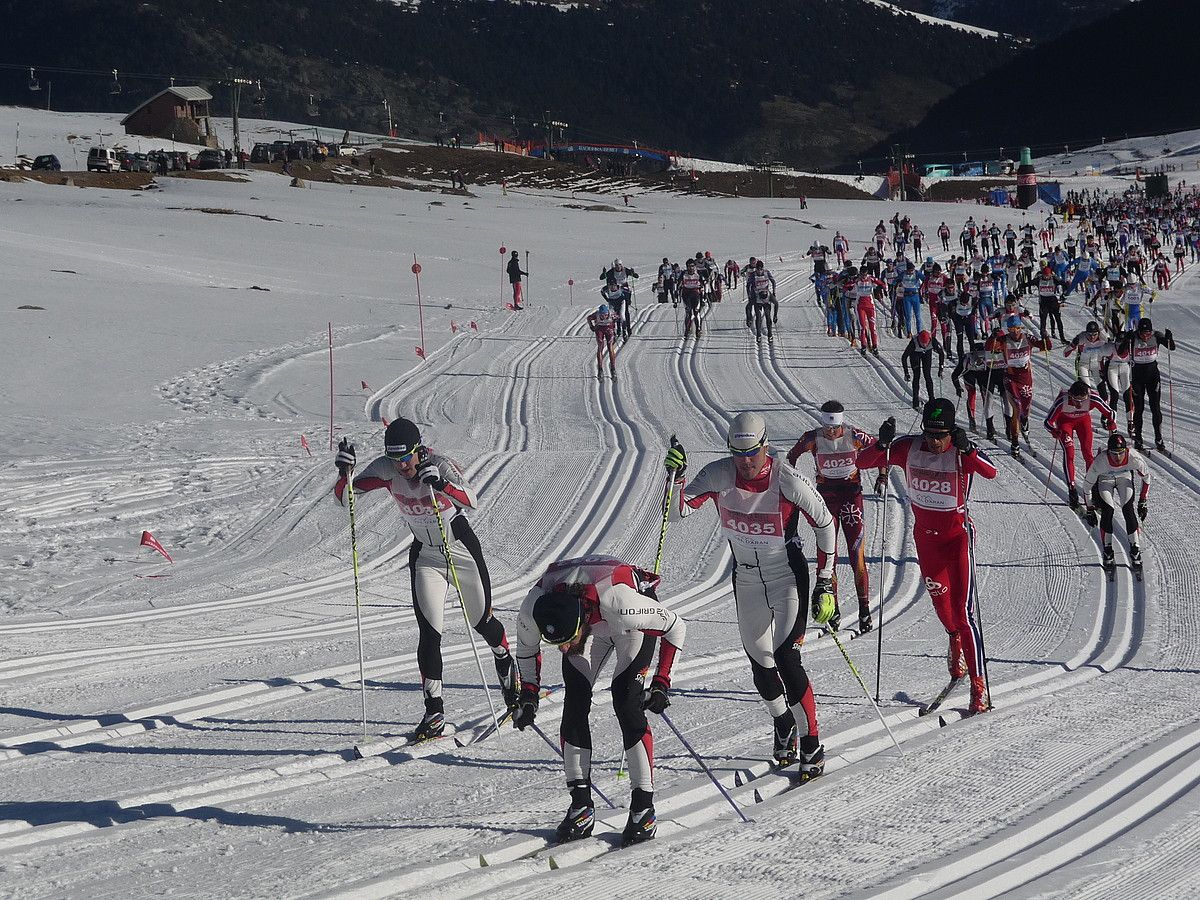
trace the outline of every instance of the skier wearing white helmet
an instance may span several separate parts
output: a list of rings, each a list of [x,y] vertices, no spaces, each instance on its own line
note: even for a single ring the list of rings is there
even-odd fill
[[[740,634],[752,668],[754,682],[774,720],[774,759],[780,767],[798,763],[801,775],[814,778],[824,770],[824,750],[820,742],[813,690],[800,656],[811,603],[813,619],[826,624],[837,611],[832,578],[836,558],[834,522],[826,504],[810,482],[769,446],[763,417],[748,411],[735,417],[728,428],[727,444],[730,456],[705,465],[691,482],[685,482],[687,459],[684,447],[674,440],[664,463],[674,476],[680,499],[678,507],[670,509],[671,519],[683,518],[712,499],[734,556],[733,583]],[[818,551],[816,584],[810,599],[808,569],[798,528],[801,515],[813,523]],[[802,735],[797,747],[797,725]]]

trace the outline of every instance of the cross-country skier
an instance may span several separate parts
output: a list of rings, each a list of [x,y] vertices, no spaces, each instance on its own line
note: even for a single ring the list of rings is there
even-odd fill
[[[495,658],[495,665],[506,707],[514,708],[519,684],[502,623],[493,616],[490,576],[479,541],[463,511],[477,507],[478,499],[458,463],[423,445],[417,425],[402,417],[391,422],[384,432],[384,454],[376,458],[352,481],[354,491],[364,493],[383,488],[393,496],[414,537],[409,554],[414,611],[419,631],[417,654],[426,711],[412,738],[419,741],[442,735],[445,725],[442,683],[443,666],[441,648],[445,605],[451,584],[446,555],[447,548],[454,565],[461,601],[474,630],[484,638]],[[345,491],[357,461],[353,444],[343,438],[336,460],[339,476],[333,490],[339,503],[346,503]],[[444,546],[433,502],[441,511],[449,547]]]
[[[1114,513],[1118,507],[1122,510],[1128,539],[1130,560],[1134,573],[1140,578],[1142,563],[1139,542],[1139,520],[1144,521],[1148,513],[1149,471],[1144,457],[1135,450],[1129,449],[1125,436],[1115,433],[1109,436],[1106,452],[1095,459],[1089,468],[1082,485],[1087,504],[1086,516],[1089,526],[1100,525],[1103,550],[1103,566],[1111,578],[1114,567],[1114,555],[1111,543]],[[1136,479],[1140,479],[1140,492],[1136,492]],[[1136,517],[1134,510],[1135,492],[1137,497]],[[1097,505],[1101,511],[1098,519],[1096,512]]]
[[[620,259],[614,259],[612,267],[601,272],[600,280],[605,282],[605,298],[610,304],[615,293],[619,292],[620,306],[613,305],[612,308],[619,318],[623,318],[623,325],[617,329],[627,336],[631,331],[630,307],[632,296],[633,285],[630,279],[638,279],[638,274],[633,270],[623,265]]]
[[[603,378],[603,364],[605,355],[607,355],[611,377],[616,381],[615,364],[615,340],[617,327],[619,322],[617,314],[606,304],[601,304],[596,311],[587,317],[587,323],[596,338],[597,344],[596,354],[597,374],[598,379]]]
[[[993,338],[988,343],[988,350],[1002,352],[1004,360],[1004,383],[1009,403],[1010,415],[1007,427],[1008,435],[1011,443],[1010,452],[1014,458],[1020,458],[1019,438],[1024,435],[1028,442],[1028,418],[1033,396],[1033,376],[1032,359],[1034,348],[1050,350],[1048,337],[1036,343],[1025,333],[1025,323],[1020,316],[1008,316],[1004,322],[1008,333],[1002,338]]]
[[[528,272],[523,271],[520,267],[518,250],[511,250],[511,256],[506,267],[506,272],[509,278],[513,298],[512,302],[514,310],[522,310],[523,288],[522,276],[528,276]]]
[[[1094,387],[1104,401],[1110,402],[1109,392],[1105,373],[1116,345],[1104,340],[1099,323],[1095,321],[1088,321],[1084,332],[1079,333],[1064,350],[1064,356],[1075,356],[1075,370],[1077,378],[1081,380],[1090,388]]]
[[[955,423],[955,406],[943,397],[928,402],[922,413],[923,434],[895,437],[895,420],[890,418],[881,426],[877,444],[860,452],[857,462],[861,469],[894,464],[902,469],[914,518],[913,534],[919,565],[938,616],[949,635],[948,670],[954,680],[969,674],[971,686],[970,711],[978,713],[991,708],[983,673],[984,663],[982,638],[975,615],[976,588],[972,560],[974,553],[974,529],[966,507],[973,475],[993,480],[998,472],[991,460],[971,442],[965,430]]]
[[[694,324],[696,339],[701,336],[701,317],[700,313],[703,296],[703,282],[699,273],[694,259],[688,259],[684,270],[680,277],[679,282],[680,297],[683,303],[685,311],[685,321],[684,340],[691,336]]]
[[[1136,332],[1129,333],[1120,343],[1128,349],[1132,364],[1131,384],[1133,401],[1134,445],[1137,450],[1143,450],[1143,416],[1145,405],[1149,402],[1155,438],[1155,450],[1166,453],[1166,447],[1162,437],[1161,378],[1158,363],[1158,347],[1165,346],[1170,352],[1176,348],[1170,328],[1163,332],[1156,332],[1150,319],[1145,318],[1140,321]]]
[[[932,359],[935,351],[939,359],[938,372],[939,379],[944,376],[945,354],[939,342],[927,331],[921,331],[910,340],[902,354],[901,362],[906,380],[911,377],[912,385],[912,406],[914,410],[920,410],[919,389],[922,374],[925,382],[927,397],[931,401],[934,396],[932,377]]]
[[[534,725],[539,702],[542,673],[541,641],[556,645],[562,655],[564,695],[560,734],[564,771],[571,796],[570,807],[555,836],[562,842],[588,837],[593,831],[595,814],[591,790],[592,746],[589,716],[596,681],[609,658],[615,657],[611,694],[622,737],[632,789],[628,821],[622,836],[623,847],[652,839],[657,829],[653,798],[653,738],[646,716],[647,710],[661,715],[670,703],[671,671],[686,636],[685,620],[657,601],[658,576],[627,564],[616,558],[596,555],[552,563],[526,597],[516,618],[516,652],[523,685],[513,723],[520,731]],[[660,648],[653,676],[647,681],[654,656],[656,637]]]
[[[951,376],[958,397],[961,397],[966,390],[970,432],[977,432],[976,414],[977,406],[977,394],[981,397],[983,406],[982,414],[986,421],[989,438],[994,434],[994,424],[991,412],[988,379],[990,370],[988,363],[988,351],[981,349],[972,349],[960,358]]]
[[[869,578],[865,555],[863,491],[860,471],[856,463],[859,451],[874,444],[876,439],[857,429],[845,424],[844,405],[834,399],[821,405],[819,416],[821,426],[802,435],[787,455],[788,464],[796,466],[800,456],[812,452],[816,466],[816,488],[834,518],[835,545],[839,528],[845,535],[848,560],[853,570],[859,609],[859,630],[864,633],[872,629],[869,595]],[[840,623],[840,611],[829,621],[830,628],[836,631]],[[837,578],[835,569],[833,594],[837,596]]]
[[[762,260],[757,260],[754,267],[747,276],[746,281],[747,294],[750,299],[750,307],[747,311],[747,325],[752,311],[754,322],[753,326],[757,340],[761,341],[764,318],[767,338],[769,343],[773,342],[773,325],[777,323],[778,311],[778,302],[775,296],[776,283],[770,271],[766,269]]]
[[[1113,411],[1095,390],[1090,389],[1085,381],[1077,380],[1067,389],[1060,391],[1044,421],[1045,427],[1062,446],[1063,466],[1069,494],[1068,505],[1076,511],[1079,506],[1079,497],[1076,487],[1074,456],[1074,438],[1078,439],[1081,453],[1088,468],[1094,459],[1093,440],[1092,411],[1098,411],[1105,427],[1110,431],[1115,431],[1116,424]]]
[[[685,482],[687,458],[684,448],[676,442],[665,457],[666,469],[674,474],[679,491],[679,506],[671,510],[671,518],[685,517],[711,499],[716,507],[722,529],[734,556],[733,584],[740,635],[751,665],[754,683],[774,720],[774,760],[782,767],[797,761],[801,774],[813,778],[824,770],[824,749],[820,741],[813,690],[800,655],[811,604],[814,622],[825,624],[834,616],[837,605],[832,581],[836,552],[833,517],[812,484],[770,448],[762,416],[751,412],[738,414],[729,425],[727,441],[730,456],[706,465],[691,482]],[[817,547],[817,577],[810,599],[808,569],[798,528],[801,515],[814,525]],[[797,724],[804,732],[797,747]]]
[[[864,356],[869,351],[878,357],[878,332],[876,326],[875,290],[887,287],[882,280],[872,275],[864,268],[853,282],[853,291],[856,298],[861,343],[860,350]]]

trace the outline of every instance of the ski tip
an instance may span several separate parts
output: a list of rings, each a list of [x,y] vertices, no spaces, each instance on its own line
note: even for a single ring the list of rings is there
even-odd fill
[[[946,726],[947,724],[946,720],[944,716],[939,716],[939,727],[942,728]]]
[[[352,748],[352,758],[356,760],[360,760],[364,758],[362,751],[358,745],[354,745]]]
[[[555,871],[559,869],[559,867],[554,857],[550,856],[548,859],[548,866],[551,871]]]
[[[753,794],[754,800],[756,804],[764,801],[758,789],[754,789]]]
[[[479,864],[480,868],[490,867],[487,861],[485,856],[481,854],[479,857]]]
[[[740,771],[735,771],[734,776],[734,782],[736,787],[742,787],[744,784]]]

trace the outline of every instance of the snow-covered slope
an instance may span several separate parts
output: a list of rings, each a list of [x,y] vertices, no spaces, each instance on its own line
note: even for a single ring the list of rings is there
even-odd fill
[[[946,26],[962,31],[987,37],[997,38],[1001,37],[999,32],[943,18],[912,12],[885,0],[863,0],[863,2],[891,11],[895,14],[900,15],[910,16],[919,21],[932,25]],[[1006,39],[1012,40],[1012,36],[1006,36]]]
[[[1190,183],[1198,179],[1195,175],[1189,178],[1185,173],[1200,171],[1200,129],[1163,135],[1109,140],[1103,144],[1041,157],[1035,160],[1038,170],[1054,174],[1083,173],[1089,169],[1099,172],[1130,171],[1139,166],[1148,171],[1168,167]]]
[[[761,409],[779,449],[813,425],[815,405],[835,395],[868,431],[893,414],[905,431],[913,422],[895,338],[885,338],[883,359],[864,359],[827,333],[812,297],[802,248],[841,229],[858,249],[897,208],[932,233],[941,219],[957,227],[974,206],[818,201],[715,200],[646,193],[614,214],[548,192],[476,189],[468,196],[326,185],[297,190],[279,175],[251,173],[248,184],[163,179],[158,191],[130,192],[0,182],[0,413],[0,690],[0,895],[17,897],[244,896],[578,897],[861,896],[1185,897],[1193,894],[1200,838],[1200,719],[1194,698],[1200,648],[1194,533],[1200,527],[1196,334],[1200,289],[1192,267],[1154,303],[1154,321],[1181,337],[1171,377],[1173,460],[1155,454],[1144,585],[1122,563],[1112,584],[1100,572],[1097,539],[1064,504],[1065,491],[1046,436],[1034,421],[1035,460],[998,459],[999,478],[976,485],[970,507],[978,528],[978,582],[996,710],[968,720],[956,695],[942,717],[917,718],[916,707],[945,683],[945,641],[916,567],[907,505],[867,498],[865,538],[873,583],[885,571],[881,706],[905,753],[895,751],[836,646],[812,629],[804,648],[831,763],[824,778],[796,790],[765,766],[771,733],[735,629],[728,554],[707,511],[669,528],[661,596],[691,622],[669,714],[753,819],[742,825],[671,731],[655,721],[659,839],[640,849],[613,851],[625,811],[602,809],[597,838],[570,849],[545,849],[568,801],[556,752],[529,732],[508,730],[479,744],[403,744],[421,711],[404,528],[387,499],[371,493],[356,508],[370,734],[378,752],[357,760],[359,689],[347,512],[331,500],[329,326],[332,322],[334,430],[358,442],[360,461],[380,447],[381,418],[414,417],[432,445],[463,461],[483,500],[473,519],[492,572],[497,614],[507,624],[538,570],[557,557],[600,550],[648,565],[657,545],[664,446],[674,432],[696,465],[721,456],[730,413]],[[617,255],[642,273],[700,249],[721,259],[766,256],[779,283],[780,331],[772,346],[753,342],[735,296],[714,307],[699,343],[681,343],[674,311],[638,289],[634,336],[618,355],[619,381],[597,382],[585,315],[597,301],[599,268]],[[489,718],[458,612],[446,609],[447,718],[469,739]],[[599,693],[592,712],[596,784],[619,805],[628,797],[609,701]],[[505,311],[499,247],[517,248],[530,273],[527,311]],[[553,736],[561,716],[559,661],[548,650],[540,724]],[[1037,361],[1036,412],[1073,376],[1060,355]],[[869,687],[876,683],[876,636],[845,642]],[[52,144],[54,129],[88,125],[21,115]],[[176,558],[170,566],[137,541],[149,528]],[[849,572],[842,565],[842,612],[854,608]],[[409,266],[422,263],[420,302]]]

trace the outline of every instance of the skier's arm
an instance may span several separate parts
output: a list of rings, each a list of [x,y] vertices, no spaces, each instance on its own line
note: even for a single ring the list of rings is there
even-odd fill
[[[957,363],[951,374],[951,380],[957,394],[961,396],[963,389],[961,381],[961,377],[965,370],[968,355],[964,354]]]
[[[801,437],[787,454],[787,460],[788,464],[794,467],[800,456],[815,450],[815,431],[810,431],[803,434]]]
[[[1096,391],[1093,389],[1089,391],[1091,403],[1090,410],[1094,410],[1100,413],[1103,424],[1110,430],[1115,430],[1116,419],[1114,410],[1108,403],[1104,401]]]
[[[379,457],[367,466],[362,473],[353,479],[353,489],[360,494],[389,486],[389,480],[381,477],[380,470],[383,465],[391,465],[385,457]],[[335,483],[333,491],[338,502],[344,505],[346,501],[344,494],[348,479],[344,476],[340,476]]]
[[[668,521],[675,521],[685,518],[709,500],[716,501],[717,493],[711,489],[708,466],[705,466],[690,483],[682,479],[677,479],[674,484],[679,497],[679,503],[671,509],[668,516]]]
[[[614,632],[640,631],[648,635],[660,638],[658,665],[654,677],[669,688],[671,672],[676,657],[684,645],[687,627],[683,618],[657,601],[640,593],[628,585],[621,583],[616,583],[600,597],[601,616],[610,624]]]
[[[440,456],[431,456],[422,463],[422,468],[431,464],[436,465],[441,476],[443,482],[433,486],[435,490],[446,495],[459,508],[475,509],[478,505],[478,496],[467,480],[459,465],[451,459]]]
[[[960,462],[962,473],[970,475],[977,475],[990,480],[995,478],[999,470],[986,454],[976,447],[972,446],[968,452],[960,454]]]
[[[540,686],[540,675],[542,662],[540,633],[533,618],[533,604],[542,593],[541,588],[535,586],[527,595],[520,608],[514,632],[515,642],[514,651],[522,684],[536,692]]]
[[[1142,481],[1142,485],[1139,497],[1140,501],[1145,501],[1148,496],[1150,484],[1149,468],[1144,457],[1139,454],[1136,470]]]
[[[915,351],[915,346],[914,342],[911,338],[908,344],[902,354],[901,362],[904,375],[906,379],[909,377],[909,369],[910,361],[916,366]]]
[[[936,338],[932,338],[931,341],[933,349],[935,350],[939,358],[939,373],[944,370],[945,360],[945,353],[940,343]]]
[[[779,461],[782,465],[779,475],[780,490],[784,497],[797,505],[813,525],[818,550],[817,561],[817,578],[831,578],[836,560],[834,520],[824,500],[808,480],[794,468]]]

